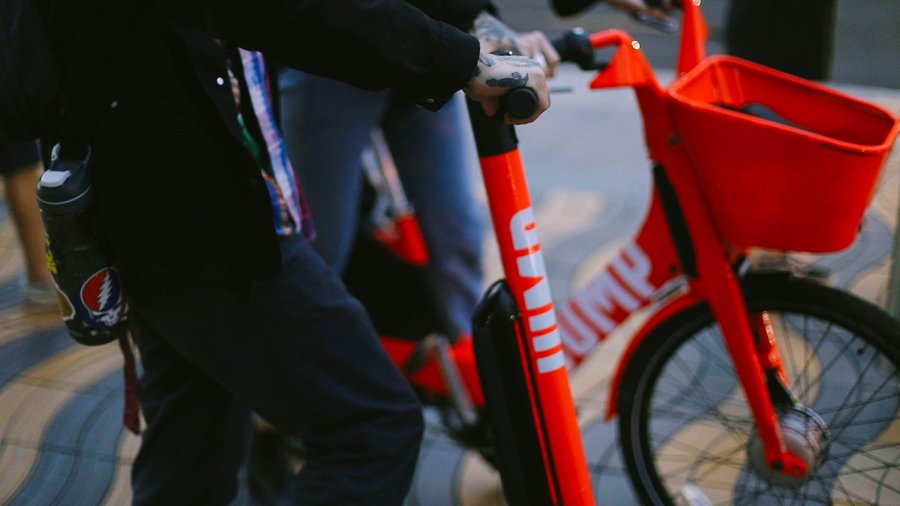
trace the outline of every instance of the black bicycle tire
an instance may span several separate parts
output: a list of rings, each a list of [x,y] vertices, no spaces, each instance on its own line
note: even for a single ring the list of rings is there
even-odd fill
[[[666,363],[682,345],[714,321],[709,306],[703,304],[678,313],[666,321],[651,333],[633,356],[623,377],[617,404],[619,419],[619,439],[624,460],[635,491],[645,504],[662,505],[676,504],[666,490],[657,472],[647,431],[647,408],[656,382]],[[891,360],[896,371],[900,363],[900,324],[876,306],[845,291],[832,288],[810,281],[782,275],[751,275],[741,282],[748,306],[752,309],[786,310],[822,319],[850,330]]]

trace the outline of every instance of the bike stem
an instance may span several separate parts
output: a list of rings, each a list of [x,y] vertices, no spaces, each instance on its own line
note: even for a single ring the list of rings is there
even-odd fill
[[[518,310],[526,343],[520,351],[528,381],[532,410],[544,459],[544,468],[554,504],[570,506],[586,506],[595,504],[587,463],[568,377],[565,358],[560,340],[555,313],[525,175],[513,127],[504,123],[502,112],[491,118],[486,117],[479,104],[469,101],[469,107],[490,210],[507,283]]]

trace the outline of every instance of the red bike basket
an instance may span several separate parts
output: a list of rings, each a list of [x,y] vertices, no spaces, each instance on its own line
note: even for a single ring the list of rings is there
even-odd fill
[[[672,84],[668,90],[673,117],[718,230],[725,240],[737,246],[811,252],[833,252],[850,246],[856,237],[864,212],[875,190],[885,159],[900,128],[897,118],[884,109],[817,84],[734,57],[716,56],[707,59]],[[761,104],[794,126],[789,126],[738,111],[750,104]]]

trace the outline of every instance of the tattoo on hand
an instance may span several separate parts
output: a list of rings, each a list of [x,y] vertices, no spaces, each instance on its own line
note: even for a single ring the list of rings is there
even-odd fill
[[[487,86],[511,89],[527,85],[529,77],[528,74],[523,75],[518,72],[513,72],[510,77],[506,78],[496,79],[491,78],[486,81]]]
[[[517,33],[491,15],[486,13],[482,13],[476,18],[473,31],[475,36],[479,39],[496,44],[498,46],[513,49],[516,53],[521,53],[517,43]]]
[[[530,68],[541,67],[540,63],[530,58],[524,57],[511,57],[504,59],[504,63],[511,66],[522,68]]]
[[[487,37],[493,38],[494,40],[513,39],[516,37],[516,33],[511,29],[492,15],[485,13],[481,13],[476,19],[474,25],[474,33],[478,38]]]

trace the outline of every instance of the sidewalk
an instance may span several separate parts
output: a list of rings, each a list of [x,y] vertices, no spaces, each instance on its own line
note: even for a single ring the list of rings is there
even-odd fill
[[[93,349],[74,345],[53,315],[27,314],[21,306],[16,281],[22,270],[22,260],[5,204],[0,204],[0,504],[129,504],[128,472],[139,440],[121,429],[123,391],[120,353],[115,344]],[[588,280],[639,226],[649,195],[649,166],[643,149],[640,123],[630,90],[588,91],[589,74],[565,68],[554,86],[573,86],[573,92],[553,96],[553,108],[536,124],[518,129],[553,290],[560,301]],[[582,419],[588,455],[596,481],[594,487],[605,506],[635,504],[615,448],[615,424],[600,420],[606,394],[606,383],[633,324],[613,336],[572,377]],[[893,153],[867,219],[865,231],[855,246],[846,252],[814,259],[833,272],[833,282],[876,302],[884,303],[900,186],[900,152]],[[409,504],[481,506],[499,504],[501,496],[496,475],[475,455],[462,450],[433,430],[429,430]],[[900,90],[852,86],[835,87],[878,103],[900,115]],[[488,247],[488,280],[500,277],[496,256]]]

